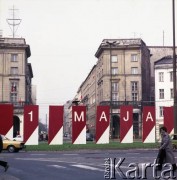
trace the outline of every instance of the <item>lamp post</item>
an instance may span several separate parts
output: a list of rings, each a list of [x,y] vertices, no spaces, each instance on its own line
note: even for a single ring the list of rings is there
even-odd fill
[[[76,106],[78,106],[80,102],[79,100],[76,100],[72,101],[72,105],[73,104]]]
[[[175,0],[172,0],[173,17],[173,84],[174,100],[174,133],[177,133],[177,98],[176,83],[176,54],[175,39]]]
[[[110,55],[110,59],[109,57],[110,63],[110,124],[111,134],[111,138],[113,138],[113,125],[112,112],[113,114],[112,109],[112,47],[116,45],[118,43],[115,41],[106,41],[107,42],[105,43],[109,45]]]

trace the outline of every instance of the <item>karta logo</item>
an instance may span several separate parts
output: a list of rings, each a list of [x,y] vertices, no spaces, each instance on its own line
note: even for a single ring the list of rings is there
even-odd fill
[[[163,169],[160,173],[160,175],[157,174],[158,171],[157,168],[159,164],[156,164],[156,160],[155,158],[154,163],[140,163],[142,164],[135,163],[131,163],[126,166],[126,168],[125,169],[125,164],[123,167],[123,163],[125,160],[125,158],[118,158],[120,159],[114,158],[106,158],[105,160],[104,167],[105,165],[104,178],[107,179],[116,179],[117,175],[118,176],[123,179],[151,179],[151,178],[156,179],[161,179],[159,178],[168,179],[176,179],[176,176],[174,176],[174,173],[172,164],[168,163],[163,164]],[[150,176],[150,174],[148,174],[147,176],[147,170],[148,168],[152,168],[152,176],[150,177],[148,178],[148,175]],[[124,170],[126,169],[126,171],[123,171],[124,168]]]

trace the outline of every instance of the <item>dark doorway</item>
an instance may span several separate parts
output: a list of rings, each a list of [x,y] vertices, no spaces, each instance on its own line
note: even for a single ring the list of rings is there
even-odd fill
[[[19,134],[20,130],[20,120],[18,116],[13,116],[13,137],[15,137]]]
[[[112,119],[113,121],[113,137],[111,138],[119,138],[120,136],[120,117],[117,115],[113,115]]]
[[[137,138],[135,139],[140,138],[139,133],[139,129],[140,131],[139,127],[140,125],[139,118],[139,114],[137,113],[133,113],[133,134],[134,138]]]

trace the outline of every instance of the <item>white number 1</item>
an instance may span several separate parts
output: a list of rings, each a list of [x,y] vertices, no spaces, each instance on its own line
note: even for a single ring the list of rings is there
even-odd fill
[[[30,115],[30,120],[32,123],[33,119],[33,111],[29,112],[31,113],[27,113]]]

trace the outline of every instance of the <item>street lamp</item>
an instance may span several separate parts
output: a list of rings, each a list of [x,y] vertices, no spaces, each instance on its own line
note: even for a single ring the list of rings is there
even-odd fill
[[[73,100],[72,103],[73,104],[76,106],[78,106],[80,102],[79,100]]]
[[[174,113],[174,133],[177,133],[177,98],[176,83],[176,53],[175,48],[176,50],[175,43],[175,0],[172,0],[173,17],[173,84],[174,100],[174,111],[173,109]]]

